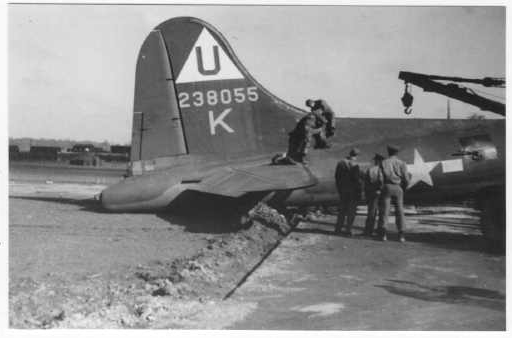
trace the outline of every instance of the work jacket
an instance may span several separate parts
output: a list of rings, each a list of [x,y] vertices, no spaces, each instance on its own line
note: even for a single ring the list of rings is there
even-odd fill
[[[406,163],[394,155],[382,161],[381,165],[383,173],[384,179],[384,184],[393,184],[402,186],[402,188],[406,188],[409,183],[409,175]]]
[[[382,170],[380,166],[374,165],[367,169],[364,179],[365,187],[365,192],[367,196],[377,193],[381,190],[384,183],[384,179]]]
[[[335,173],[336,186],[339,193],[350,192],[359,193],[361,189],[361,185],[360,170],[359,166],[354,159],[348,157],[338,162]]]

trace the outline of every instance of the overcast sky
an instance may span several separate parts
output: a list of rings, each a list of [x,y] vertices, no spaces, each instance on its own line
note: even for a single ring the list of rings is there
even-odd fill
[[[9,136],[103,140],[114,142],[130,142],[133,101],[135,63],[140,46],[151,29],[166,19],[177,16],[195,16],[209,22],[222,32],[250,73],[269,90],[289,103],[302,107],[306,97],[321,97],[327,100],[339,116],[362,117],[404,117],[400,100],[404,84],[396,78],[400,69],[423,73],[466,77],[505,76],[505,11],[503,7],[416,7],[266,6],[222,6],[14,5],[9,5],[8,41],[9,73]],[[446,97],[412,88],[415,100],[413,117],[446,117]],[[480,110],[474,107],[451,100],[452,117],[463,118]],[[485,92],[504,97],[505,90],[474,87]]]

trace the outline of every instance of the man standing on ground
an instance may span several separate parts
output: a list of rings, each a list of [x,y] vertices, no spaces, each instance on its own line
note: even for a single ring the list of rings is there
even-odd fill
[[[380,215],[378,225],[378,231],[383,241],[387,241],[386,228],[391,205],[391,199],[395,204],[395,213],[396,225],[400,242],[405,242],[404,232],[405,222],[403,204],[404,190],[408,187],[410,179],[406,163],[398,158],[397,155],[399,151],[398,147],[388,145],[388,158],[382,161],[382,167],[384,182],[379,210]]]
[[[337,165],[335,173],[335,178],[337,190],[340,198],[340,203],[335,231],[336,234],[341,234],[341,229],[345,227],[345,234],[348,236],[352,236],[352,227],[355,217],[357,209],[357,205],[360,198],[361,190],[361,185],[359,165],[356,163],[357,157],[360,153],[358,149],[355,148],[350,151],[349,156],[341,160]]]
[[[375,227],[375,223],[378,212],[380,198],[384,181],[381,164],[384,158],[381,154],[375,154],[373,159],[374,165],[368,168],[364,176],[364,180],[365,196],[367,204],[367,217],[365,225],[365,229],[363,235],[368,236],[372,236]]]

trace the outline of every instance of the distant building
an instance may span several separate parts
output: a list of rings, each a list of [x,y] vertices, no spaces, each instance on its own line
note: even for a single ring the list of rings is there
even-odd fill
[[[58,157],[58,155],[61,151],[61,147],[41,146],[31,146],[30,149],[29,153],[29,157],[30,159],[39,160],[47,160],[56,161]]]
[[[116,154],[124,154],[129,155],[131,150],[131,148],[130,146],[116,145],[112,145],[110,148],[110,152]]]
[[[9,145],[9,160],[15,160],[19,159],[20,155],[20,150],[18,145]]]
[[[76,144],[69,150],[72,152],[95,152],[96,147],[92,144]]]
[[[102,153],[107,151],[103,149],[104,148],[94,146],[93,144],[74,144],[72,148],[67,150],[71,152],[76,152],[80,153],[84,152],[85,153],[89,152],[94,153]]]
[[[101,166],[101,159],[93,153],[84,153],[73,156],[69,161],[70,166],[71,165],[86,166]]]

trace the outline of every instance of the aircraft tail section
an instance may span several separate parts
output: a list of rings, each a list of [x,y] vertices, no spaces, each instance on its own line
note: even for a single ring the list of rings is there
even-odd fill
[[[197,18],[181,17],[163,22],[151,32],[142,46],[137,63],[132,150],[132,162],[179,155],[206,155],[225,160],[261,154],[270,154],[276,151],[285,151],[289,132],[303,111],[285,103],[265,90],[245,69],[224,38],[215,28]]]
[[[168,55],[164,40],[160,31],[154,29],[148,36],[142,45],[137,62],[132,136],[131,161],[147,160],[158,157],[178,155],[187,153],[179,107],[176,97],[176,88]]]

